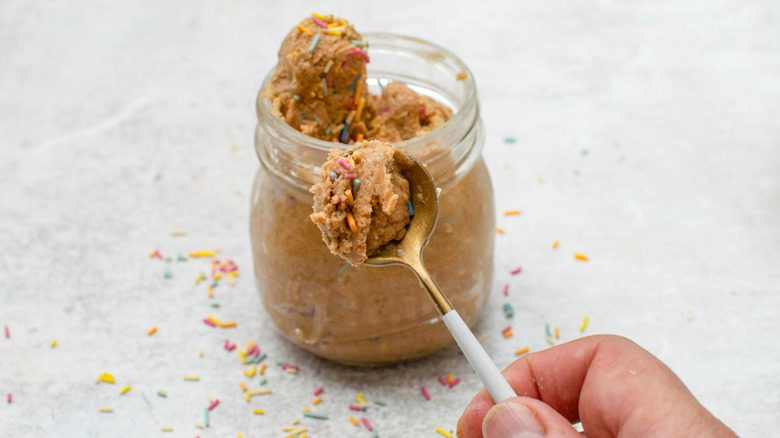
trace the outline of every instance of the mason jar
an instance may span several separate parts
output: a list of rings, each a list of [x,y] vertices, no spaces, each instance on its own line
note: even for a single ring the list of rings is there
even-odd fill
[[[319,169],[331,148],[348,149],[349,145],[324,141],[304,135],[288,125],[272,111],[272,103],[261,93],[273,72],[266,77],[256,102],[258,121],[254,143],[260,164],[252,187],[250,229],[256,281],[267,314],[284,337],[297,346],[318,356],[346,364],[370,365],[391,363],[423,356],[450,345],[453,339],[413,272],[402,266],[375,267],[350,265],[329,252],[316,225],[310,220],[313,198],[308,189],[319,179]],[[397,81],[452,108],[454,115],[449,121],[423,135],[395,144],[424,163],[441,190],[438,224],[423,253],[426,266],[454,307],[469,326],[476,323],[486,303],[492,284],[495,223],[493,193],[489,175],[481,155],[484,137],[475,82],[467,66],[449,51],[420,39],[388,34],[366,34],[371,57],[367,81],[369,91],[377,95],[388,81]]]

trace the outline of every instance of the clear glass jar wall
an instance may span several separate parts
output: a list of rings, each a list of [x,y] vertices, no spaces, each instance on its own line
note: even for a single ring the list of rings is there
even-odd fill
[[[270,102],[262,96],[262,88],[257,100],[256,150],[261,164],[254,182],[251,204],[250,228],[256,280],[266,311],[283,336],[300,347],[318,356],[348,364],[382,364],[419,357],[440,349],[452,343],[452,338],[414,274],[405,267],[353,267],[328,251],[316,226],[310,220],[312,197],[308,189],[319,177],[318,166],[326,159],[329,148],[348,149],[348,145],[327,142],[303,135],[273,114]],[[480,155],[484,142],[475,83],[466,66],[453,54],[442,48],[418,39],[387,34],[366,34],[372,62],[368,66],[368,90],[377,94],[388,81],[402,81],[415,90],[450,106],[456,112],[451,120],[427,134],[396,144],[425,163],[441,191],[438,224],[424,252],[426,266],[467,324],[474,325],[483,309],[492,285],[494,222],[493,192],[486,167]],[[456,74],[466,72],[466,79],[456,80]]]

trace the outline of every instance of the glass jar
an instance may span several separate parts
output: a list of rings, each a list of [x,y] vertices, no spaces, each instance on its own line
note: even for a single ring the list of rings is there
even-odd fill
[[[316,225],[309,219],[312,209],[312,195],[307,191],[319,177],[319,166],[325,161],[330,148],[348,149],[349,145],[327,142],[304,135],[273,114],[271,102],[262,95],[262,88],[257,100],[258,123],[255,139],[256,151],[261,163],[254,182],[251,203],[250,227],[256,282],[268,315],[285,338],[313,354],[342,363],[367,365],[390,363],[426,355],[452,343],[453,339],[412,271],[402,266],[376,267],[350,265],[329,252]],[[486,303],[492,284],[494,235],[494,207],[492,186],[481,154],[484,138],[475,83],[471,74],[461,60],[445,49],[419,39],[387,34],[365,34],[370,50],[367,84],[371,93],[378,93],[387,81],[398,81],[451,107],[455,113],[449,121],[426,134],[395,144],[424,162],[441,191],[438,224],[424,252],[426,266],[466,323],[472,325],[477,321]]]

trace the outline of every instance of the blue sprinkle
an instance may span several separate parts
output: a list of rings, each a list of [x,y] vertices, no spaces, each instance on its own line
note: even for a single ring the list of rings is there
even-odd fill
[[[357,83],[360,77],[360,74],[358,74],[353,81],[353,82],[350,87],[349,91],[351,92],[349,93],[354,93],[355,89],[356,89]]]
[[[209,427],[209,412],[208,408],[205,408],[204,411],[204,425],[205,427]]]
[[[320,39],[320,33],[316,34],[313,40],[308,49],[309,52],[313,52],[313,51],[317,45]]]
[[[514,314],[514,310],[512,306],[508,303],[506,303],[505,305],[504,303],[503,309],[505,313],[506,318],[512,318]]]
[[[341,133],[340,140],[342,143],[346,142],[349,128],[349,124],[345,122],[344,127]]]
[[[329,175],[329,176],[331,180],[335,180],[336,179],[338,175],[333,171],[331,171]]]
[[[413,210],[411,199],[409,199],[408,202],[408,206],[410,217],[413,217],[414,215],[414,208]]]
[[[511,136],[508,136],[504,138],[504,142],[510,144],[515,143],[516,140],[515,137]]]

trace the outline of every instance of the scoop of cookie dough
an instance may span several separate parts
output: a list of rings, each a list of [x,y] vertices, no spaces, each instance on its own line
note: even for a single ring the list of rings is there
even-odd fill
[[[452,115],[451,109],[427,96],[420,95],[401,82],[391,82],[383,89],[381,96],[369,96],[369,111],[375,116],[371,122],[366,138],[377,139],[389,142],[400,142],[417,136],[433,129],[450,119]]]
[[[359,142],[350,150],[331,149],[327,160],[321,168],[319,181],[310,190],[314,195],[313,213],[309,217],[321,230],[324,241],[332,253],[341,257],[353,265],[360,264],[389,242],[403,238],[410,220],[409,208],[410,184],[401,172],[413,165],[409,158],[390,144],[375,140],[366,142]]]
[[[307,135],[324,140],[345,142],[349,138],[357,138],[358,134],[365,134],[366,128],[363,120],[369,114],[362,114],[367,94],[366,79],[367,43],[348,21],[331,15],[322,18],[308,17],[288,33],[279,50],[277,67],[264,91],[266,97],[270,98],[275,110],[289,125]]]

